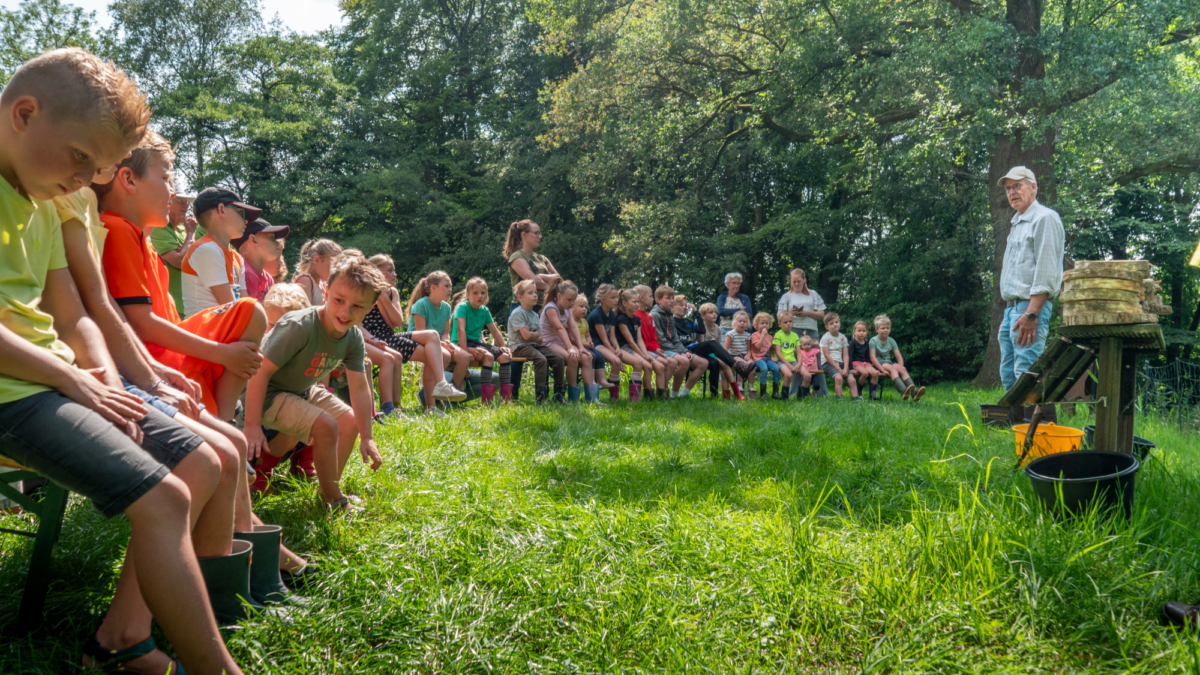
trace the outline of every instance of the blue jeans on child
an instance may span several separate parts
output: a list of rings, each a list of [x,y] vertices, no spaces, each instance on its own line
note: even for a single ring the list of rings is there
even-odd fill
[[[1048,335],[1053,304],[1049,301],[1044,303],[1039,314],[1035,339],[1028,347],[1021,347],[1018,342],[1018,332],[1013,326],[1027,310],[1030,300],[1024,300],[1006,308],[998,336],[1001,355],[1000,376],[1005,390],[1010,389],[1016,382],[1019,376],[1030,368],[1043,351]]]
[[[780,383],[781,371],[780,367],[774,360],[768,359],[760,359],[755,362],[755,366],[758,368],[760,385],[766,386],[768,371],[772,374],[774,383]]]

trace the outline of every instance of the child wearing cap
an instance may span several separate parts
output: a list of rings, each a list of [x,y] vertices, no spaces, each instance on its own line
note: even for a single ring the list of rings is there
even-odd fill
[[[0,420],[6,437],[1,453],[86,498],[107,517],[125,514],[133,530],[126,553],[137,574],[117,584],[139,599],[123,606],[138,615],[145,632],[131,640],[127,634],[96,634],[83,647],[93,666],[114,670],[126,661],[135,667],[179,668],[149,640],[136,642],[149,632],[152,612],[188,671],[242,673],[222,642],[197,564],[197,555],[227,555],[230,540],[212,520],[189,523],[190,512],[201,513],[221,473],[218,460],[201,440],[124,390],[99,332],[82,308],[65,258],[60,220],[50,199],[68,193],[62,186],[87,186],[98,172],[118,163],[145,135],[150,112],[136,86],[120,70],[80,49],[60,49],[44,54],[20,67],[0,93],[0,110],[11,123],[0,126],[0,254],[0,368]],[[159,433],[146,433],[139,447],[137,423],[145,430],[151,424],[177,436],[177,442],[163,442]],[[178,474],[194,475],[199,481],[190,485]]]
[[[230,303],[247,296],[243,258],[229,243],[244,235],[247,225],[262,215],[261,210],[243,203],[235,193],[219,188],[207,188],[200,193],[193,204],[193,210],[200,225],[207,229],[207,233],[195,242],[184,254],[181,267],[185,318],[216,306]]]
[[[244,235],[231,241],[232,247],[238,251],[244,262],[244,279],[248,297],[254,298],[261,303],[265,298],[266,294],[275,282],[274,278],[265,271],[265,265],[282,257],[284,241],[290,232],[290,227],[281,225],[272,225],[264,219],[260,217],[247,224]]]
[[[101,218],[108,232],[102,259],[105,279],[110,291],[136,333],[154,359],[181,372],[201,386],[201,402],[222,420],[233,419],[236,404],[248,380],[262,363],[258,347],[266,328],[266,314],[256,300],[245,299],[196,313],[185,321],[181,320],[169,291],[169,279],[166,267],[143,233],[145,228],[157,228],[166,225],[165,198],[159,203],[159,195],[137,187],[143,182],[169,175],[174,154],[166,144],[149,155],[156,160],[133,168],[127,177],[96,189],[100,196]]]

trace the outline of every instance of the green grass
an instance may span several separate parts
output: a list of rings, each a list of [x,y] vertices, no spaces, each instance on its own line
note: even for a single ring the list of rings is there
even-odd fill
[[[977,404],[998,394],[939,385],[918,405],[821,402],[728,404],[699,399],[607,407],[464,409],[439,422],[420,417],[378,433],[387,464],[373,475],[354,462],[344,482],[367,500],[365,512],[333,522],[320,515],[312,486],[300,486],[257,502],[264,519],[284,525],[288,544],[317,558],[329,574],[312,596],[318,603],[286,623],[263,619],[227,636],[230,647],[249,673],[649,672],[1200,672],[1200,641],[1158,626],[1155,614],[1166,599],[1199,600],[1200,441],[1152,419],[1139,419],[1137,432],[1162,448],[1138,473],[1135,518],[1128,523],[1093,518],[1064,525],[1047,516],[1032,499],[1026,477],[1015,472],[1012,435],[979,427]],[[127,530],[121,521],[105,522],[82,500],[70,509],[55,564],[46,630],[31,639],[0,641],[0,673],[53,673],[79,658],[78,645],[102,618]],[[0,536],[0,623],[15,617],[28,551],[27,542]]]

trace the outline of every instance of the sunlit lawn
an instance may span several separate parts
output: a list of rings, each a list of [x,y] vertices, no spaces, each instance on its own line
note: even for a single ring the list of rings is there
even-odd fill
[[[1137,432],[1161,446],[1138,475],[1135,517],[1130,523],[1094,520],[1063,525],[1043,514],[1014,463],[1012,435],[979,427],[977,405],[998,395],[943,384],[919,404],[835,402],[652,402],[601,407],[467,407],[440,421],[416,417],[377,433],[388,463],[374,474],[353,463],[345,483],[365,499],[365,511],[337,521],[322,516],[312,486],[291,485],[256,504],[266,521],[283,524],[289,544],[319,561],[328,574],[311,596],[318,601],[285,622],[261,619],[227,637],[246,672],[315,673],[486,672],[766,672],[951,671],[1094,672],[1194,670],[1200,662],[1200,642],[1159,626],[1155,615],[1165,599],[1199,600],[1200,446],[1192,435],[1140,418]],[[72,507],[57,551],[46,628],[27,640],[4,639],[0,673],[57,673],[78,660],[80,642],[99,625],[128,530],[120,520],[104,522],[85,501]],[[14,621],[30,545],[24,540],[0,536],[0,624]],[[950,430],[965,422],[960,400],[974,427]]]

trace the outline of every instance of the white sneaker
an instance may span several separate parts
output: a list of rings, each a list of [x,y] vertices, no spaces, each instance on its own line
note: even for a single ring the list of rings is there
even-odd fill
[[[460,390],[450,383],[443,380],[434,385],[433,392],[434,399],[456,402],[466,400],[467,394]]]
[[[690,388],[684,387],[677,392],[676,397],[679,398],[684,398],[688,397],[690,393]]]

